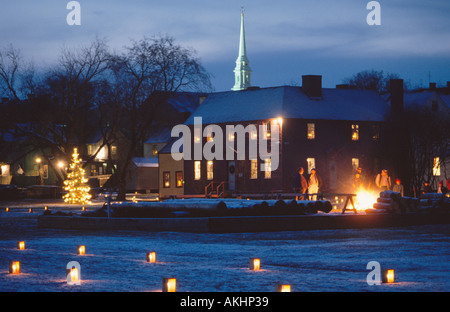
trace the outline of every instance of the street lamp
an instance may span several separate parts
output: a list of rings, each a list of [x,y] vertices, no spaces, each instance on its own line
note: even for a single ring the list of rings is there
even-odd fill
[[[41,185],[43,184],[42,169],[42,159],[39,157],[38,156],[35,160],[35,161],[39,166],[39,184]]]

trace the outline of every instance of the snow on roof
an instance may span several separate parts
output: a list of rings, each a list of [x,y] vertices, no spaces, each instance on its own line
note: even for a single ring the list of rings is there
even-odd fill
[[[172,127],[166,126],[168,127],[162,126],[160,127],[153,127],[148,138],[147,139],[144,143],[154,143],[152,144],[161,143],[166,143],[170,141],[171,139],[171,131]]]
[[[433,91],[423,91],[421,92],[405,92],[404,95],[404,106],[407,107],[421,106],[425,105],[435,92]]]
[[[172,136],[171,139],[169,143],[162,148],[159,152],[159,154],[165,154],[172,153],[172,147],[175,142],[181,138],[177,137],[172,138]],[[181,145],[178,151],[178,152],[183,153],[183,145]]]
[[[256,89],[243,91],[230,91],[211,94],[199,107],[185,123],[192,126],[194,117],[202,117],[202,123],[207,124],[248,121],[264,120],[279,117],[301,119],[313,119],[371,121],[383,121],[388,107],[386,103],[376,92],[364,90],[322,89],[322,95],[321,99],[308,97],[299,87],[284,86],[278,87]]]
[[[132,159],[133,163],[138,167],[155,167],[155,168],[159,166],[158,163],[158,158],[146,157],[136,157]]]

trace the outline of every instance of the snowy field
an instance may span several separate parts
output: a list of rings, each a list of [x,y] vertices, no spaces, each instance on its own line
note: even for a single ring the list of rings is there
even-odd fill
[[[450,290],[450,225],[378,229],[350,230],[332,230],[262,233],[216,234],[195,234],[170,232],[156,233],[126,231],[114,232],[92,232],[69,230],[37,229],[37,218],[42,212],[30,212],[12,209],[8,212],[0,211],[0,292],[160,292],[162,288],[162,279],[168,277],[177,278],[177,292],[274,292],[277,283],[290,284],[293,292],[438,292]],[[395,283],[369,286],[366,279],[370,271],[366,267],[371,260],[379,262],[382,267],[395,269]],[[81,267],[81,285],[68,285],[66,281],[66,264],[71,261],[78,261]],[[17,275],[9,274],[8,267],[11,260],[19,260],[22,274]],[[261,258],[261,270],[252,272],[249,268],[249,258]],[[156,263],[148,263],[145,259],[147,251],[156,251]],[[82,256],[76,254],[77,245],[86,245],[86,255]],[[26,249],[21,251],[16,248],[17,241],[25,241]]]

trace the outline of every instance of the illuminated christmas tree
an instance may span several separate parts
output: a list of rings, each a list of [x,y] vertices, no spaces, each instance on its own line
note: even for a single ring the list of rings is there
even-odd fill
[[[64,189],[69,192],[63,196],[65,202],[73,204],[86,204],[90,203],[91,196],[89,193],[90,187],[85,184],[89,181],[85,177],[85,172],[81,165],[81,159],[78,158],[79,155],[76,147],[72,156],[72,161],[70,165],[67,180],[64,181]]]

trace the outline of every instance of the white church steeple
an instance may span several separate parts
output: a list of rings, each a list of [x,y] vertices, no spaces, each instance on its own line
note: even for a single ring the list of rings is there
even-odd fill
[[[231,90],[235,91],[244,90],[251,86],[251,70],[249,66],[249,61],[246,54],[245,32],[244,27],[244,11],[242,7],[241,18],[240,40],[239,47],[239,54],[236,60],[236,66],[234,70],[235,76],[235,84]]]

